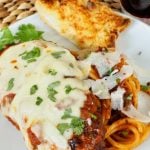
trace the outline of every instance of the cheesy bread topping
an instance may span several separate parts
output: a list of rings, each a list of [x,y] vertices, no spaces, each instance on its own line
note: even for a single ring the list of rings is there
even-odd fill
[[[126,29],[130,22],[130,19],[124,17],[113,11],[107,6],[103,3],[98,0],[37,0],[35,6],[39,15],[44,22],[52,28],[56,30],[59,34],[63,36],[75,44],[79,47],[83,49],[89,49],[94,51],[96,50],[100,50],[104,48],[106,48],[109,50],[115,50],[115,42],[117,38],[119,33]]]

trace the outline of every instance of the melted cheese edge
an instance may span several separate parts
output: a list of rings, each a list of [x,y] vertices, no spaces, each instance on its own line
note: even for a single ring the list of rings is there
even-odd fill
[[[80,108],[84,106],[84,102],[86,99],[86,92],[88,91],[88,87],[84,84],[83,79],[88,75],[86,70],[80,64],[69,51],[63,48],[56,46],[55,44],[42,41],[34,41],[21,44],[17,45],[10,48],[5,51],[0,58],[0,81],[1,98],[9,93],[15,93],[16,95],[9,108],[3,108],[2,113],[7,116],[11,116],[18,124],[21,130],[24,135],[26,143],[30,150],[32,146],[29,141],[28,136],[26,132],[29,127],[33,127],[31,129],[39,139],[42,139],[43,143],[37,147],[40,149],[46,149],[46,147],[51,147],[54,145],[59,149],[65,150],[70,149],[68,144],[68,140],[73,134],[71,129],[67,130],[64,135],[61,135],[56,126],[60,123],[68,123],[72,120],[68,119],[64,120],[60,118],[63,115],[66,108],[72,108],[72,115],[80,117]],[[36,61],[31,63],[27,63],[27,61],[22,59],[19,55],[25,51],[31,51],[35,46],[40,48],[41,54]],[[58,92],[55,96],[56,98],[56,102],[51,101],[48,97],[47,89],[48,85],[58,80],[61,84],[54,88]],[[11,78],[14,78],[14,87],[9,91],[6,90],[8,85],[8,83]],[[38,89],[36,93],[30,96],[30,89],[33,85],[37,85]],[[59,52],[64,51],[61,57],[57,59],[51,55],[54,52]],[[68,94],[66,94],[65,89],[65,85],[69,85],[74,89]],[[55,76],[48,73],[48,69],[54,69],[58,72]],[[41,97],[43,100],[40,105],[36,105],[36,101],[37,97]],[[69,76],[75,78],[64,78],[64,76]],[[34,127],[38,125],[39,131]]]
[[[88,58],[81,61],[77,61],[71,53],[66,49],[58,46],[53,43],[49,42],[41,41],[33,41],[17,45],[9,48],[1,55],[0,60],[0,97],[1,99],[6,95],[10,93],[15,93],[16,95],[14,99],[11,104],[6,107],[2,108],[3,115],[11,117],[19,126],[25,138],[25,141],[28,147],[28,148],[32,150],[32,146],[27,133],[27,129],[31,128],[32,132],[43,142],[36,149],[41,150],[53,149],[54,145],[58,150],[69,150],[68,139],[72,138],[73,132],[71,129],[65,131],[65,132],[62,136],[56,126],[60,123],[70,123],[72,119],[61,119],[64,113],[67,108],[72,108],[72,116],[80,117],[80,108],[83,107],[84,103],[86,99],[86,94],[91,87],[93,93],[101,99],[107,99],[111,98],[112,94],[110,96],[109,90],[118,85],[116,81],[118,78],[121,81],[129,77],[133,74],[133,68],[129,65],[124,65],[121,70],[116,72],[112,72],[109,76],[104,76],[114,65],[118,63],[121,57],[120,53],[108,53],[104,54],[99,52],[97,53],[92,53]],[[40,57],[36,58],[36,62],[29,63],[20,56],[23,52],[32,50],[34,47],[38,47],[41,53]],[[47,87],[52,83],[58,81],[61,83],[54,88],[57,92],[55,96],[57,102],[54,102],[48,98]],[[93,80],[86,80],[89,74],[91,67],[91,65],[95,65],[98,71],[102,78],[95,81]],[[118,91],[113,93],[113,98],[118,101],[118,97],[122,96],[125,91]],[[14,80],[14,84],[13,88],[9,91],[7,91],[8,83],[12,77]],[[37,85],[38,89],[36,93],[30,96],[30,89],[33,85]],[[57,52],[62,52],[61,57],[56,58],[51,54]],[[67,84],[74,89],[69,93],[65,92]],[[57,73],[56,75],[52,75],[48,73],[49,69],[54,69]],[[44,99],[40,105],[36,105],[37,97]]]

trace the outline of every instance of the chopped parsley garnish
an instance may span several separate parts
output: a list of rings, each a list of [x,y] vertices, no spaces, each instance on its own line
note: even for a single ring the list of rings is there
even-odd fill
[[[79,135],[83,132],[84,124],[84,122],[81,118],[74,116],[71,115],[72,111],[71,108],[69,108],[65,110],[64,115],[60,118],[62,119],[66,119],[71,118],[71,122],[69,123],[62,123],[58,124],[57,129],[61,132],[59,133],[64,134],[65,131],[70,128],[73,130],[74,134]]]
[[[10,30],[8,29],[10,28],[5,28],[1,30],[0,31],[0,50],[2,50],[8,45],[10,45],[14,43],[14,38]]]
[[[96,120],[97,118],[97,116],[92,113],[89,113],[92,119]]]
[[[72,111],[71,108],[69,108],[65,110],[64,114],[61,118],[61,119],[65,119],[73,117],[71,115]]]
[[[131,94],[129,94],[126,98],[126,100],[132,100],[133,96],[132,92]]]
[[[12,78],[11,78],[8,83],[7,91],[10,91],[14,86],[14,80],[16,79]]]
[[[57,129],[59,130],[61,134],[65,134],[64,133],[66,130],[71,128],[73,131],[75,135],[81,135],[83,131],[84,127],[84,122],[81,118],[75,117],[73,117],[70,124],[68,123],[61,123],[57,125]]]
[[[37,96],[36,105],[40,105],[43,101],[44,100],[40,97],[38,97]]]
[[[35,94],[38,89],[38,86],[37,85],[33,85],[30,89],[30,95],[31,95]]]
[[[71,63],[69,63],[69,66],[72,68],[74,68],[74,65]]]
[[[109,71],[108,69],[107,75],[111,75],[111,74],[114,70],[112,67]]]
[[[51,82],[53,83],[49,84],[47,88],[48,96],[49,99],[54,102],[56,101],[55,95],[58,93],[54,88],[60,85],[60,81],[54,81],[56,82]]]
[[[16,40],[18,40],[20,42],[24,42],[28,41],[41,39],[42,37],[43,32],[41,31],[36,30],[35,26],[31,24],[24,24],[20,26],[19,25],[18,31],[15,36]]]
[[[117,84],[119,84],[121,80],[122,79],[117,78],[116,81]]]
[[[66,85],[65,88],[65,93],[68,94],[73,90],[76,88],[72,88],[70,85]]]
[[[36,61],[36,58],[39,57],[40,57],[40,53],[41,53],[39,48],[38,47],[34,47],[32,50],[23,52],[23,53],[18,56],[21,56],[22,59],[27,61],[29,63]]]
[[[49,73],[53,76],[55,76],[57,74],[56,70],[52,69],[49,69],[48,72]]]
[[[82,134],[84,127],[84,122],[81,118],[75,117],[71,120],[70,128],[71,127],[72,128],[75,135],[79,135]]]
[[[67,52],[63,51],[58,51],[60,52],[55,52],[51,53],[52,56],[57,59],[61,57],[61,56]]]
[[[48,93],[48,97],[51,101],[55,102],[56,100],[55,96],[58,92],[56,90],[52,89],[47,89]]]
[[[70,125],[67,123],[61,123],[57,125],[57,129],[59,130],[62,135],[63,135],[66,130],[70,129]]]
[[[48,88],[54,88],[60,85],[60,81],[54,81],[56,82],[51,82],[53,83],[49,84]]]
[[[26,62],[30,63],[35,62],[37,60],[35,59],[31,59]]]
[[[148,92],[146,91],[150,90],[150,86],[148,85],[149,86],[145,85],[141,85],[141,90],[145,92]]]
[[[40,39],[42,39],[42,36],[43,32],[41,31],[36,30],[35,26],[31,24],[24,24],[20,25],[16,34],[14,36],[12,33],[9,28],[6,27],[1,30],[0,31],[0,50],[2,50],[7,46],[18,43],[28,41]]]

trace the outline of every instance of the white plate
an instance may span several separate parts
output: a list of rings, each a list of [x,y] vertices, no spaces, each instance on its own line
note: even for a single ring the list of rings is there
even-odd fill
[[[132,19],[132,23],[126,31],[122,33],[121,34],[118,39],[116,45],[116,49],[120,51],[122,51],[127,55],[130,60],[131,64],[132,63],[134,62],[137,66],[140,66],[140,69],[135,66],[137,71],[138,69],[140,73],[141,74],[139,74],[142,80],[142,82],[149,81],[150,81],[150,27],[139,21]],[[26,148],[21,135],[5,118],[0,115],[0,150],[26,150]],[[57,43],[62,46],[73,49],[78,49],[73,44],[59,35],[53,30],[48,27],[42,22],[37,14],[35,14],[20,21],[12,25],[10,28],[12,32],[16,32],[16,30],[20,24],[24,24],[31,23],[35,25],[38,29],[44,31],[44,37],[46,40],[53,41]],[[150,139],[146,141],[136,150],[149,150],[150,144]],[[143,72],[143,67],[147,71]],[[140,56],[139,52],[142,52]]]

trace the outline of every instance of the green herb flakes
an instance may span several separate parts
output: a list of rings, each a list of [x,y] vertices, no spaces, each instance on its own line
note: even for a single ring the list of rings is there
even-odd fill
[[[54,88],[60,85],[60,81],[54,81],[56,82],[51,82],[53,83],[49,84],[47,88],[48,96],[49,99],[54,102],[56,101],[55,95],[58,93]]]
[[[58,59],[59,58],[64,54],[67,52],[63,51],[60,51],[58,52],[52,52],[51,54],[54,58]]]
[[[122,131],[121,134],[125,137],[127,137],[129,134],[129,132],[127,131]]]
[[[64,132],[70,128],[70,125],[67,123],[61,123],[57,125],[57,128],[63,136]]]
[[[79,135],[82,134],[84,127],[84,120],[81,119],[81,118],[74,116],[71,115],[72,111],[72,110],[71,108],[67,108],[64,112],[63,117],[62,115],[61,119],[71,119],[71,122],[70,123],[66,123],[58,124],[58,126],[57,126],[59,131],[61,132],[59,133],[63,134],[65,131],[66,130],[70,128],[72,129],[75,135]]]
[[[107,75],[109,75],[109,77],[114,70],[112,67],[109,71],[108,69]]]
[[[58,92],[56,90],[52,89],[48,89],[48,97],[51,101],[55,102],[56,100],[55,96]]]
[[[81,118],[75,117],[71,120],[71,124],[70,125],[73,130],[74,134],[77,135],[81,135],[83,131],[84,127],[84,122]]]
[[[72,68],[74,68],[74,65],[71,63],[69,63],[69,66]]]
[[[131,94],[127,95],[126,100],[130,100],[128,101],[132,100],[133,96],[132,92]]]
[[[69,108],[65,110],[64,114],[61,118],[61,119],[65,119],[73,117],[71,116],[72,110],[73,109]]]
[[[31,59],[26,61],[28,62],[26,63],[31,63],[36,61],[36,59]]]
[[[92,119],[96,120],[97,118],[97,116],[92,113],[89,113]]]
[[[44,100],[40,97],[38,97],[37,96],[36,105],[40,105],[43,101]]]
[[[10,28],[5,28],[1,30],[0,31],[0,50],[2,50],[8,45],[10,45],[14,43],[14,38],[10,30],[8,29]]]
[[[30,89],[30,95],[31,95],[35,94],[38,89],[38,86],[37,85],[33,85]]]
[[[117,78],[116,81],[116,82],[118,85],[121,81],[121,79]]]
[[[48,72],[50,74],[53,76],[55,76],[57,74],[56,70],[52,69],[49,69]]]
[[[49,84],[48,88],[51,89],[49,88],[54,88],[60,85],[60,81],[54,81],[56,82],[51,82],[53,83]]]
[[[76,88],[72,88],[70,85],[66,85],[65,88],[65,93],[68,94],[73,90]]]
[[[34,47],[32,50],[23,52],[23,53],[18,56],[21,56],[22,59],[27,61],[27,63],[30,63],[36,61],[36,58],[40,57],[40,53],[41,53],[39,48],[38,47]]]
[[[68,123],[61,123],[57,125],[57,129],[59,130],[61,134],[64,134],[65,131],[71,128],[73,131],[75,135],[81,135],[83,133],[84,125],[84,121],[82,119],[77,117],[73,117],[70,124]]]
[[[150,86],[145,85],[141,85],[141,90],[145,92],[148,92],[146,91],[150,90]]]
[[[12,78],[11,78],[8,83],[7,91],[10,91],[14,86],[14,80],[16,79]]]

